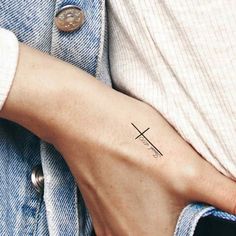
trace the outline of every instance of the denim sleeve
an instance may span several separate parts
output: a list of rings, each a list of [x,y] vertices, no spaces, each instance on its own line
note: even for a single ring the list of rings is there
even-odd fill
[[[17,65],[19,50],[19,46],[18,41],[14,33],[11,32],[2,28],[0,28],[0,110],[1,110],[7,97],[11,87],[14,77]]]

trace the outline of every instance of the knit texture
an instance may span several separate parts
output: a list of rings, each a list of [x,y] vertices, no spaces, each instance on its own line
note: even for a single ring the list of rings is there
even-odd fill
[[[175,0],[165,0],[161,1],[151,0],[138,1],[134,0],[108,0],[110,62],[112,79],[115,87],[131,96],[142,100],[156,108],[179,133],[188,142],[207,160],[226,175],[236,179],[236,153],[235,136],[236,124],[235,120],[236,110],[236,16],[236,0]]]
[[[18,57],[18,49],[19,51],[18,41],[15,35],[11,32],[4,29],[0,28],[0,110],[1,110],[5,102],[11,87],[14,77],[17,65]]]

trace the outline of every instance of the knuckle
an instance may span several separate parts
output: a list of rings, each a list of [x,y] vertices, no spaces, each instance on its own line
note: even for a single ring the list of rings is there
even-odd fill
[[[230,191],[230,198],[228,202],[232,203],[230,204],[231,206],[229,210],[231,214],[235,214],[236,216],[236,187],[235,189]]]
[[[197,187],[200,182],[202,182],[201,180],[202,176],[201,175],[201,171],[197,167],[190,165],[186,165],[183,169],[183,170],[181,174],[182,176],[178,179],[180,179],[179,183],[180,182],[177,186],[179,193],[187,197],[193,195],[197,192],[198,187]]]
[[[158,179],[162,179],[167,182],[168,182],[168,186],[170,190],[179,195],[190,200],[196,200],[193,198],[195,198],[200,189],[203,182],[206,182],[205,176],[202,172],[202,166],[197,163],[195,163],[191,161],[183,163],[178,163],[175,161],[170,163],[170,162],[163,167],[159,169],[158,174]]]

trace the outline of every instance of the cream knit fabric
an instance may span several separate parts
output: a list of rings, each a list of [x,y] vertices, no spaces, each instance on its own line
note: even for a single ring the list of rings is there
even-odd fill
[[[0,110],[1,110],[3,106],[9,92],[13,80],[17,65],[18,57],[18,51],[19,47],[18,46],[18,41],[15,35],[11,32],[4,29],[0,28]]]
[[[236,142],[235,138],[236,130],[236,0],[230,0],[127,0],[108,0],[110,62],[112,79],[117,88],[154,106],[201,155],[210,162],[220,171],[229,176],[236,178]]]

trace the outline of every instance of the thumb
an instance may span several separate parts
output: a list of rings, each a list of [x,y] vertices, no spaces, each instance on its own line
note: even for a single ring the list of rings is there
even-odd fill
[[[212,165],[205,161],[204,162],[201,173],[197,182],[194,186],[193,194],[192,198],[194,198],[193,200],[207,203],[215,207],[232,214],[236,214],[236,182],[223,175],[212,166]]]

